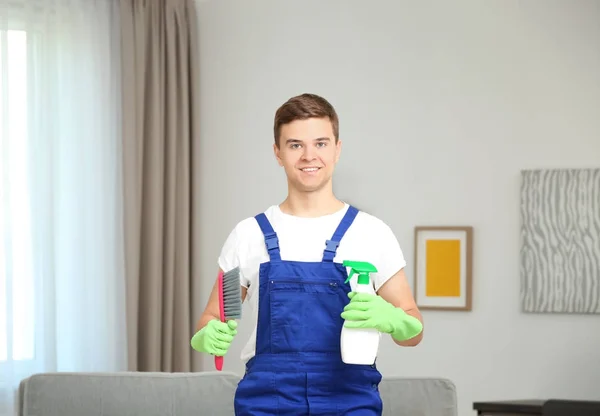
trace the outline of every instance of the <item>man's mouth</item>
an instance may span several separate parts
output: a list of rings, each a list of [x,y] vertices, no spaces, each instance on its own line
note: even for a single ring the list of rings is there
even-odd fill
[[[320,169],[320,167],[308,167],[306,168],[305,168],[300,169],[304,172],[314,172]]]

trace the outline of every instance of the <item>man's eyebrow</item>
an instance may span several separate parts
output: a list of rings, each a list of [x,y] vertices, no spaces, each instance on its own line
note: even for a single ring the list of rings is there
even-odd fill
[[[287,144],[292,143],[302,143],[302,140],[292,138],[288,138],[286,141]],[[313,139],[313,141],[320,142],[330,141],[332,140],[328,137],[318,137],[320,138]]]

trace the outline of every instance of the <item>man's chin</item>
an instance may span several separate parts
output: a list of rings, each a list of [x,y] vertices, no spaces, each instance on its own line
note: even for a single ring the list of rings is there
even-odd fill
[[[306,193],[318,192],[324,189],[327,185],[329,181],[325,180],[326,181],[321,181],[317,183],[296,182],[290,183],[295,190]]]

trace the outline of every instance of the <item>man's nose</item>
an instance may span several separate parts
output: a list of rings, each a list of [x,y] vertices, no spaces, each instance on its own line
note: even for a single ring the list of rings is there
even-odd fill
[[[304,149],[303,155],[303,159],[308,160],[314,160],[315,158],[315,148],[314,150],[313,146],[305,146]]]

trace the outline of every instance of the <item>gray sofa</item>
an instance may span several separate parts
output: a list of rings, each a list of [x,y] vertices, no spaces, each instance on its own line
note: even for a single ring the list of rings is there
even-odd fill
[[[126,372],[122,373],[54,373],[36,374],[22,381],[19,390],[19,416],[193,416],[203,415],[212,416],[234,416],[233,397],[240,376],[227,372],[169,373]],[[454,384],[450,380],[440,379],[384,377],[379,387],[384,405],[384,416],[457,416],[456,393]]]

